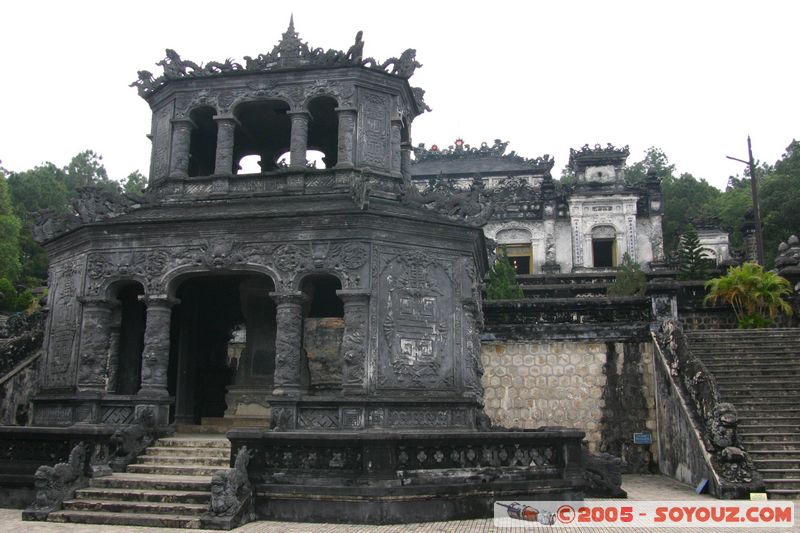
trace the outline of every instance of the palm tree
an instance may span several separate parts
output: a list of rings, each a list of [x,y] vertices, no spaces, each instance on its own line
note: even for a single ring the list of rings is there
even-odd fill
[[[740,328],[763,327],[774,325],[774,320],[780,312],[788,315],[792,315],[792,307],[782,298],[791,294],[791,285],[786,279],[772,272],[764,271],[762,267],[755,263],[745,263],[739,267],[731,267],[725,276],[710,280],[705,285],[708,294],[703,302],[715,304],[720,301],[731,305],[736,316]]]

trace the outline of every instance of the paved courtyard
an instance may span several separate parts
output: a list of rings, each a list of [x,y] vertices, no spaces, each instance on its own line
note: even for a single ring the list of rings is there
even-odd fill
[[[251,523],[237,529],[236,533],[480,533],[484,532],[505,533],[521,533],[527,530],[522,528],[495,528],[492,518],[460,521],[419,523],[402,525],[375,526],[336,524],[293,523],[264,521]],[[0,532],[34,533],[163,533],[167,529],[120,526],[88,525],[77,525],[42,522],[23,522],[20,517],[21,511],[12,509],[0,509]],[[710,496],[694,494],[693,488],[662,476],[625,475],[623,485],[632,500],[652,500],[665,501],[688,500],[713,500]],[[553,527],[539,526],[526,531],[548,531],[554,533],[599,533],[616,531],[623,532],[662,532],[667,533],[680,531],[700,533],[750,531],[767,532],[800,532],[800,524],[791,528],[762,528],[751,530],[745,527],[739,528],[653,528],[646,529],[585,527]],[[800,507],[796,500],[795,507]]]

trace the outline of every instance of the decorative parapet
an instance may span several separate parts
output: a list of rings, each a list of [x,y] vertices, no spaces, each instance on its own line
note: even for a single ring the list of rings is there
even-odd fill
[[[527,158],[517,155],[515,151],[505,154],[509,142],[495,139],[494,144],[490,146],[484,141],[478,148],[465,143],[459,137],[454,144],[445,149],[441,149],[436,145],[432,145],[430,149],[426,148],[423,142],[413,149],[417,161],[436,160],[472,159],[487,158],[500,158],[519,163],[523,165],[543,172],[550,171],[554,165],[554,159],[548,154],[535,158]]]
[[[623,165],[630,153],[628,145],[618,148],[609,143],[605,148],[598,144],[591,148],[587,143],[579,149],[570,149],[569,167],[577,173],[589,166],[602,165]]]
[[[797,235],[792,235],[786,241],[781,243],[778,248],[778,255],[775,261],[775,266],[779,274],[791,282],[796,293],[800,293],[800,240]]]
[[[732,404],[721,401],[716,381],[714,377],[700,360],[691,352],[685,335],[678,321],[673,319],[662,321],[658,331],[654,336],[658,350],[668,366],[670,377],[680,389],[686,399],[690,413],[701,433],[702,445],[710,457],[710,465],[718,477],[719,489],[717,497],[739,497],[744,493],[763,490],[763,484],[760,475],[755,469],[750,457],[743,448],[737,433],[738,418],[735,408]]]
[[[610,298],[599,297],[595,298],[542,298],[538,299],[483,301],[485,321],[483,340],[518,340],[522,339],[579,340],[614,341],[625,339],[644,339],[648,337],[652,314],[650,298],[640,297]]]
[[[244,65],[229,58],[222,62],[212,61],[205,64],[183,59],[172,49],[166,49],[166,57],[157,63],[163,70],[163,75],[155,76],[150,71],[142,70],[138,72],[138,79],[130,85],[137,88],[140,96],[147,98],[166,85],[169,81],[187,78],[207,78],[235,74],[276,71],[293,68],[306,68],[364,67],[406,79],[410,78],[418,67],[422,66],[416,59],[416,49],[407,49],[399,57],[393,57],[382,62],[370,57],[363,58],[363,43],[361,30],[357,33],[354,44],[346,51],[311,47],[301,39],[295,30],[292,17],[286,32],[270,52],[260,54],[255,57],[244,56]],[[427,107],[421,102],[424,91],[414,93],[422,111]]]

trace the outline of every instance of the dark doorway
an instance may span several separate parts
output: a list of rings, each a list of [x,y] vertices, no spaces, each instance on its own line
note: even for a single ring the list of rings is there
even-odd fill
[[[242,330],[248,328],[241,288],[250,280],[259,276],[237,275],[220,275],[191,278],[181,284],[176,293],[181,303],[174,308],[172,319],[169,392],[176,396],[175,418],[177,423],[192,424],[201,423],[203,418],[218,418],[225,416],[227,388],[234,382],[240,357],[231,357],[230,344],[241,342]],[[254,336],[251,332],[247,332],[247,337]]]
[[[609,268],[614,266],[614,254],[615,241],[612,239],[593,239],[592,243],[593,259],[593,265],[597,268]]]
[[[146,320],[146,305],[138,299],[145,291],[140,283],[133,283],[122,286],[117,293],[117,298],[120,303],[119,308],[119,335],[116,348],[116,372],[109,374],[109,389],[119,394],[132,395],[137,393],[140,387],[141,361],[144,343],[144,335]]]

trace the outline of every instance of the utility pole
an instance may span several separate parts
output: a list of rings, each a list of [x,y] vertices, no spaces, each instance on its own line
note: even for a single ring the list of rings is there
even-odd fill
[[[764,253],[762,229],[759,205],[757,186],[756,169],[752,151],[751,140],[749,134],[747,138],[748,150],[748,161],[729,156],[725,156],[729,159],[749,165],[750,173],[750,179],[755,229],[757,260],[758,264],[764,266]]]

